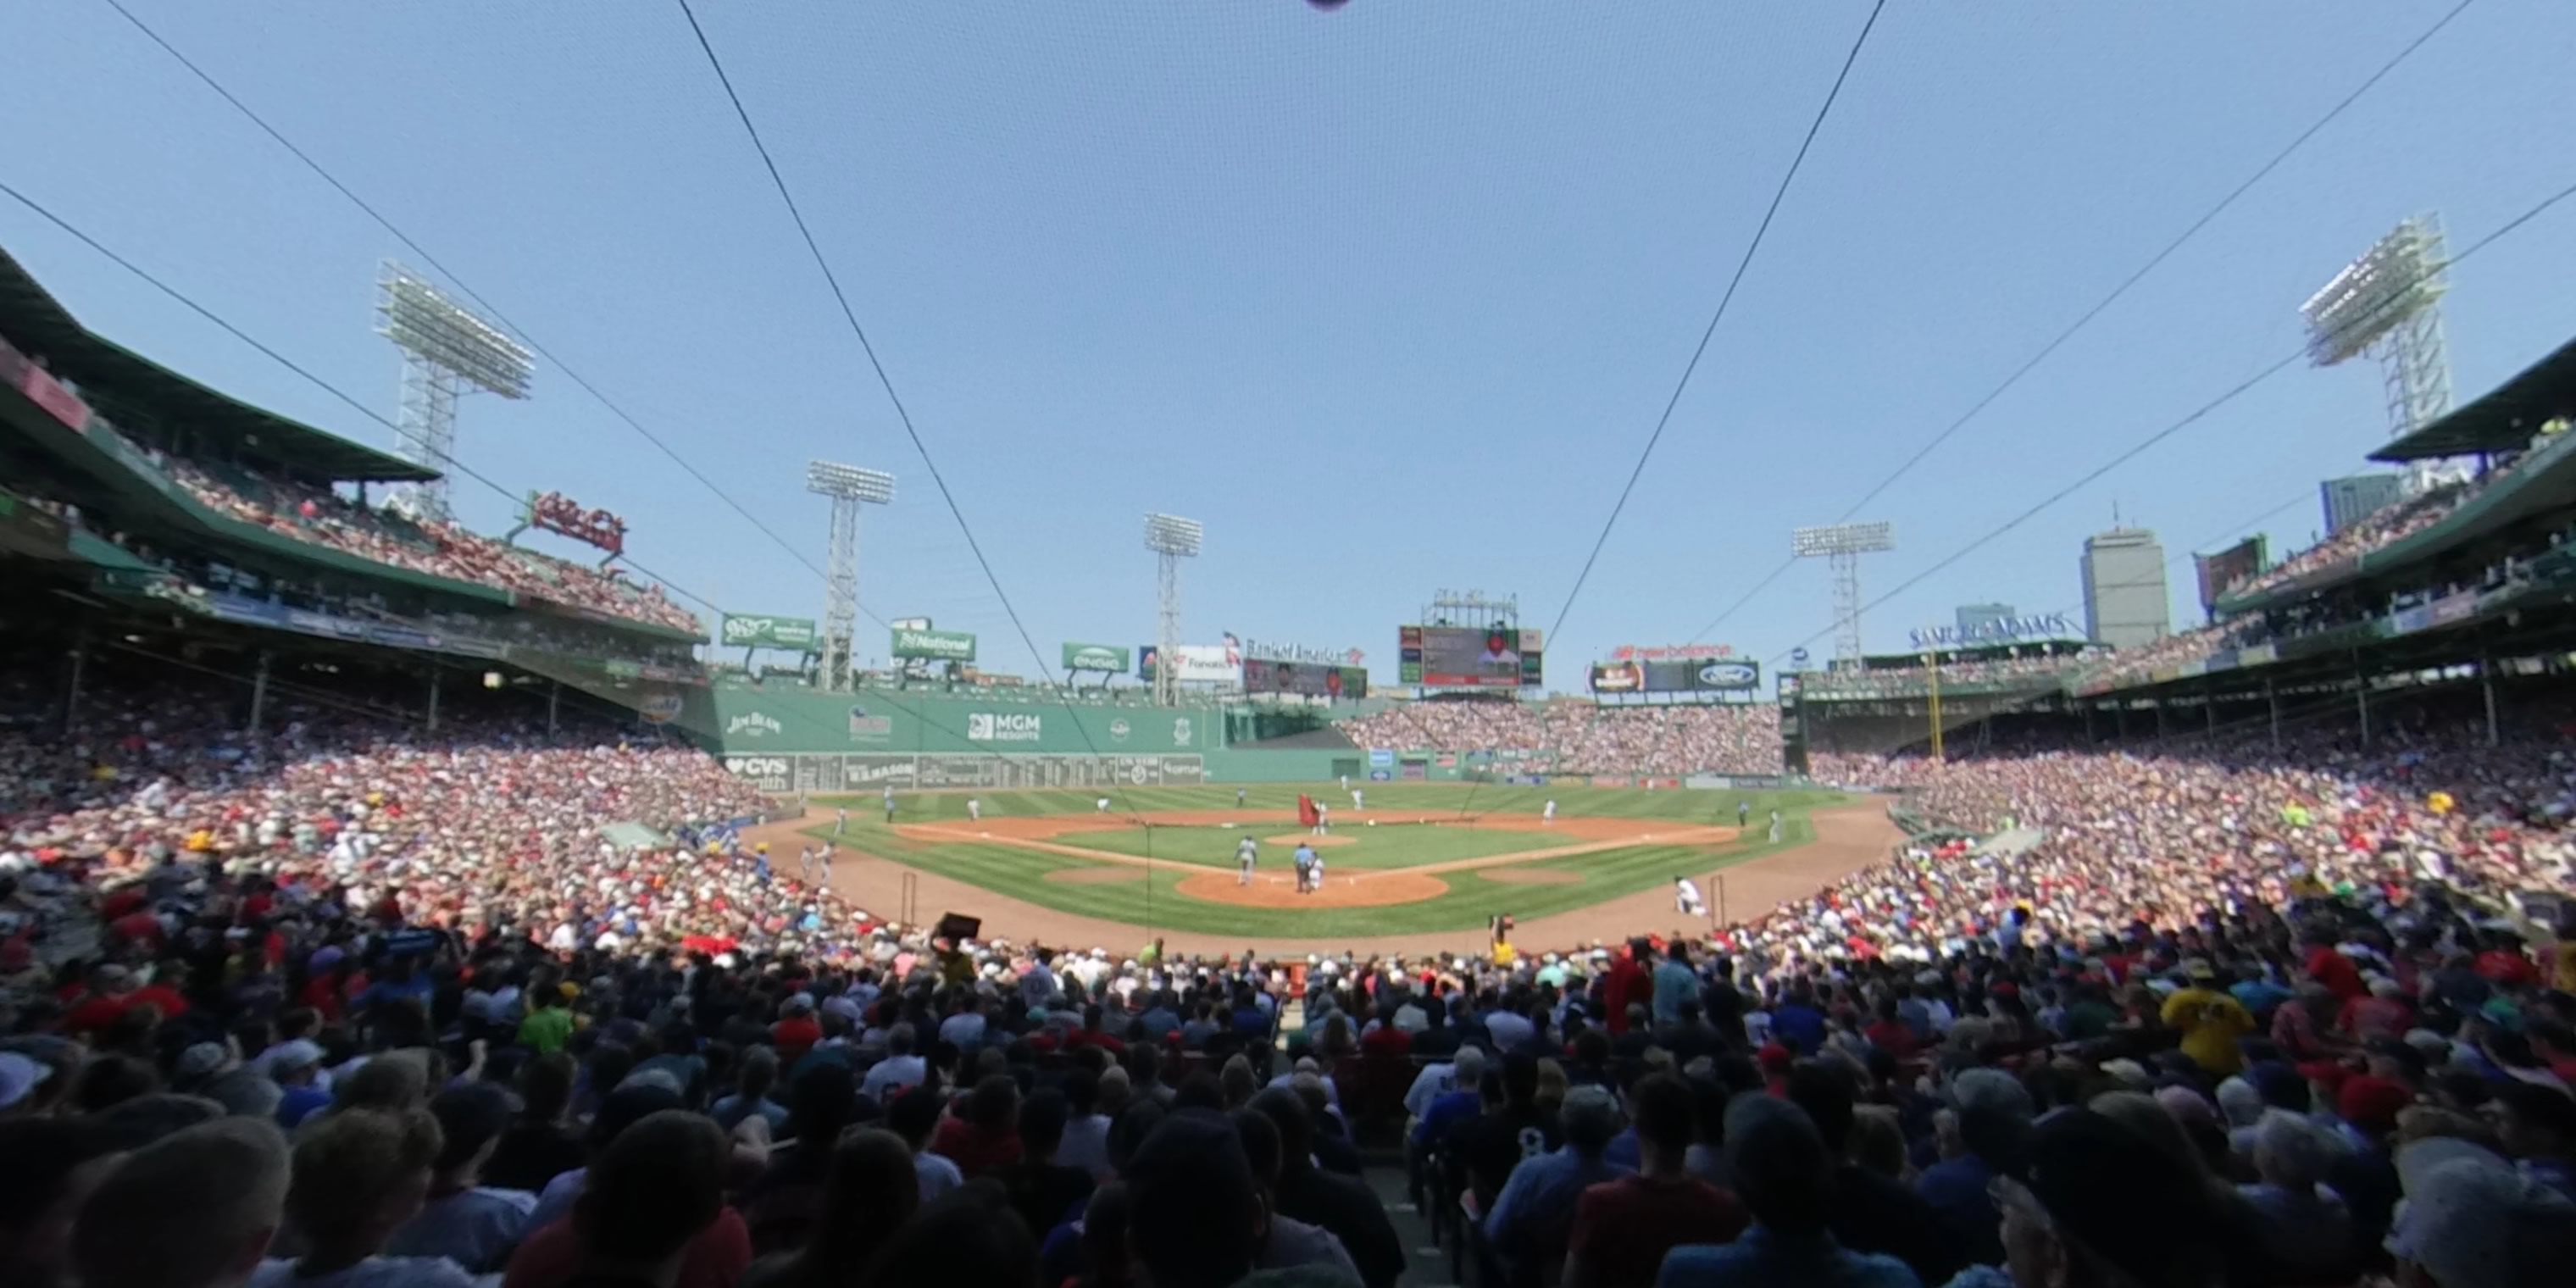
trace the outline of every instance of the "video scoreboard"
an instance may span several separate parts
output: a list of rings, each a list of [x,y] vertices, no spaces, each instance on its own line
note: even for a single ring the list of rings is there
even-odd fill
[[[1504,688],[1533,687],[1542,684],[1542,638],[1539,630],[1500,626],[1490,627],[1402,626],[1399,632],[1399,682],[1428,687]]]

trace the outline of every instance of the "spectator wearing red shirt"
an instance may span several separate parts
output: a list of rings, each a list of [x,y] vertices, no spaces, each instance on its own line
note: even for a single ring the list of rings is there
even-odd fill
[[[823,1035],[820,1024],[814,1019],[812,1000],[802,993],[789,998],[781,1007],[781,1018],[771,1025],[771,1036],[781,1067],[791,1067],[821,1041]]]
[[[2346,1001],[2367,996],[2368,988],[2357,965],[2334,949],[2330,932],[2312,932],[2303,968],[2309,976],[2324,984],[2339,1000]]]
[[[138,987],[130,970],[123,966],[108,962],[92,970],[88,994],[71,1008],[64,1021],[65,1030],[76,1035],[102,1031],[114,1025],[129,1009],[148,1004],[158,1008],[164,1021],[186,1013],[190,1007],[175,990],[158,983]]]
[[[1695,1133],[1695,1097],[1688,1085],[1670,1074],[1654,1074],[1638,1082],[1630,1101],[1640,1152],[1639,1174],[1587,1187],[1579,1200],[1569,1238],[1562,1288],[1651,1288],[1667,1252],[1677,1245],[1730,1242],[1749,1225],[1749,1214],[1735,1195],[1689,1173],[1684,1160]]]
[[[1652,994],[1651,978],[1641,962],[1651,958],[1652,950],[1646,940],[1631,940],[1626,952],[1614,960],[1605,981],[1606,1024],[1613,1035],[1624,1034],[1629,1028],[1628,1012],[1630,1004],[1649,1002]]]
[[[994,1074],[982,1079],[964,1099],[962,1114],[955,1112],[940,1122],[934,1134],[930,1151],[954,1162],[964,1180],[972,1180],[1019,1162],[1023,1151],[1016,1129],[1019,1100],[1018,1084],[1007,1074]]]
[[[2493,983],[2509,988],[2534,988],[2540,985],[2540,975],[2536,965],[2524,951],[2519,940],[2509,932],[2497,931],[2489,934],[2486,948],[2476,956],[2474,968],[2479,976]]]
[[[1359,1045],[1364,1056],[1378,1058],[1402,1058],[1410,1055],[1412,1036],[1397,1026],[1390,1012],[1360,1037]]]
[[[1865,1028],[1864,1036],[1871,1044],[1901,1062],[1911,1058],[1919,1045],[1911,1027],[1899,1018],[1896,997],[1881,998],[1876,1007],[1877,1019]]]

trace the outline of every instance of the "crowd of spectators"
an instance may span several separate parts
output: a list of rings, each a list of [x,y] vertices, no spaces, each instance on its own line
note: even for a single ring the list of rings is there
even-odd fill
[[[2444,518],[2503,475],[2502,470],[2471,482],[2449,482],[2388,506],[2356,522],[2248,580],[2221,589],[2226,594],[2239,596],[2263,593],[2308,575],[2349,561],[2419,532]]]
[[[332,491],[268,477],[241,467],[227,467],[223,475],[183,458],[164,455],[159,466],[206,507],[237,520],[393,567],[487,586],[613,616],[696,633],[705,629],[691,613],[668,601],[659,583],[631,583],[613,569],[604,570],[505,544],[452,523],[418,524],[382,509],[365,506]]]
[[[715,820],[760,804],[702,757],[471,724],[436,739],[309,708],[251,735],[181,688],[102,692],[73,737],[12,723],[0,752],[0,1266],[29,1286],[654,1285],[658,1288],[1396,1285],[1407,1272],[1397,1214],[1364,1179],[1372,1128],[1398,1130],[1412,1196],[1472,1283],[1607,1288],[1785,1283],[2125,1288],[2394,1283],[2469,1288],[2560,1283],[2576,1250],[2576,947],[2532,918],[2576,876],[2562,831],[2576,793],[2552,704],[2518,703],[2528,726],[2493,748],[2438,706],[2400,714],[2366,753],[2336,734],[2154,754],[2024,748],[1956,762],[1825,756],[1819,776],[1908,785],[1925,816],[1979,833],[2024,824],[2043,838],[2021,850],[1924,847],[1746,922],[1622,944],[1279,962],[983,943],[869,920],[728,843]],[[689,849],[613,841],[629,819],[687,839]]]
[[[1947,660],[1939,668],[1940,682],[1944,685],[2027,683],[2036,688],[2051,688],[2056,681],[2113,656],[2109,650],[2091,646],[2073,653]],[[1809,674],[1803,681],[1808,692],[1844,696],[1893,696],[1914,694],[1927,690],[1931,679],[1928,666],[1918,665],[1898,667],[1873,667],[1863,670],[1839,670]]]
[[[1703,772],[1742,775],[1781,773],[1778,708],[1770,702],[1652,705],[1599,704],[1574,698],[1540,703],[1512,701],[1426,701],[1396,704],[1378,713],[1339,721],[1338,728],[1360,747],[1457,751],[1514,750],[1547,755],[1553,772],[1576,774],[1679,776]]]

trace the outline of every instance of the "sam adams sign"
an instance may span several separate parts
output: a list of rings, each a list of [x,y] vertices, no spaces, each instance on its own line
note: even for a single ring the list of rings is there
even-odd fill
[[[1954,648],[2084,638],[2084,633],[2063,613],[1997,619],[1963,631],[1952,625],[1927,629],[1917,628],[1909,635],[1915,648]]]

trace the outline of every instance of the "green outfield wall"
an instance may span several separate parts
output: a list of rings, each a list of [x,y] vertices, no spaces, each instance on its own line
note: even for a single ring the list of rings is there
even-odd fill
[[[724,755],[941,753],[1031,755],[1198,755],[1222,742],[1223,726],[1220,709],[1065,704],[1037,699],[996,699],[914,690],[863,690],[853,693],[829,693],[782,684],[764,686],[724,685],[714,691],[714,734]]]

